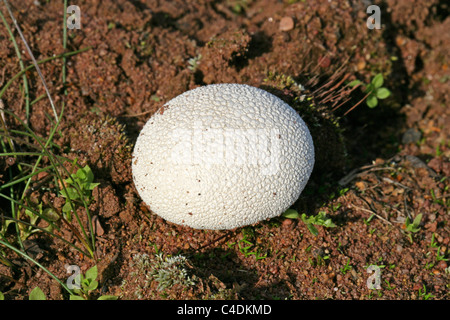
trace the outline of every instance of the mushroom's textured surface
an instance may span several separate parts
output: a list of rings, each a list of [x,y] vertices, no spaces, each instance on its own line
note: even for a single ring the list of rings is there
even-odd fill
[[[139,194],[152,211],[168,221],[200,229],[230,229],[255,223],[281,214],[295,202],[306,185],[314,165],[314,145],[307,126],[294,109],[277,97],[261,89],[242,84],[217,84],[197,88],[183,93],[167,103],[147,121],[137,140],[133,155],[133,179]]]

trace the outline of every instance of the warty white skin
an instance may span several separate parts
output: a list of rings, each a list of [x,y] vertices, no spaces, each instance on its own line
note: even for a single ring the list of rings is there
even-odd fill
[[[133,179],[139,195],[152,211],[168,221],[198,229],[231,229],[252,224],[281,214],[296,201],[307,183],[314,166],[314,146],[308,127],[294,109],[277,97],[261,89],[241,84],[217,84],[197,88],[186,92],[172,99],[150,118],[141,131],[134,148],[132,164]]]

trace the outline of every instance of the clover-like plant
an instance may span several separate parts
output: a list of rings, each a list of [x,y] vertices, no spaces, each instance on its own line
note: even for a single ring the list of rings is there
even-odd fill
[[[405,222],[405,228],[407,232],[416,233],[420,230],[420,225],[422,217],[422,214],[418,214],[414,219],[411,223],[411,221],[408,216]]]
[[[411,243],[413,242],[412,233],[417,233],[420,229],[420,225],[422,218],[422,214],[418,214],[414,219],[412,222],[407,216],[404,227],[405,230],[408,234],[409,239]]]
[[[89,300],[91,297],[91,292],[97,289],[99,284],[97,280],[98,272],[97,266],[95,265],[86,271],[84,277],[80,272],[75,279],[75,285],[79,288],[74,288],[73,291],[74,294],[70,296],[70,300]],[[110,295],[103,295],[98,298],[98,300],[117,300],[118,297]]]
[[[325,211],[320,211],[317,215],[313,216],[308,216],[304,213],[300,215],[296,210],[292,209],[287,209],[282,215],[283,217],[291,219],[296,219],[300,218],[306,225],[308,229],[314,236],[318,236],[318,231],[315,225],[319,225],[327,228],[336,227],[336,225],[332,222],[331,218],[327,218]]]
[[[91,199],[92,190],[100,183],[94,183],[94,175],[92,171],[87,164],[86,166],[77,170],[76,174],[73,174],[68,178],[64,180],[66,187],[60,191],[61,195],[65,198],[71,200],[66,202],[62,209],[63,212],[70,222],[71,212],[73,208],[73,204],[80,204],[84,202],[89,203]]]
[[[366,94],[365,99],[366,97],[366,102],[367,106],[371,108],[375,108],[378,104],[378,99],[384,99],[388,98],[391,94],[390,90],[382,86],[384,82],[383,74],[379,73],[373,78],[369,84],[365,85],[365,89],[364,91]],[[349,83],[349,87],[354,87],[363,83],[359,80],[355,80]]]

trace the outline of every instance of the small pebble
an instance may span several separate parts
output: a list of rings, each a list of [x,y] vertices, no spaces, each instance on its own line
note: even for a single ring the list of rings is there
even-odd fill
[[[422,136],[422,133],[418,130],[414,128],[410,128],[403,134],[402,139],[402,143],[405,144],[414,143],[420,140]]]
[[[448,268],[448,265],[446,261],[442,260],[437,264],[437,266],[439,269],[444,270]]]
[[[294,27],[294,20],[290,17],[284,17],[280,20],[280,24],[279,27],[280,31],[289,31],[293,29]]]
[[[290,219],[284,219],[282,223],[283,227],[288,227],[292,225],[293,221]]]
[[[414,290],[416,291],[419,290],[423,289],[423,284],[419,282],[419,283],[414,284],[413,289]]]
[[[329,67],[331,63],[331,59],[329,57],[325,56],[326,57],[320,57],[318,61],[319,66],[323,68],[327,68]]]
[[[366,62],[363,60],[362,60],[358,62],[357,65],[357,70],[359,71],[363,70],[366,66]]]

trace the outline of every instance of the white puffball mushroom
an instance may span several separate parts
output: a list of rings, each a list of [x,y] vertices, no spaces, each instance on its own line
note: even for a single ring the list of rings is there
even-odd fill
[[[241,84],[216,84],[200,87],[186,92],[169,101],[147,121],[138,138],[133,152],[132,169],[135,186],[140,196],[153,212],[170,222],[198,229],[231,229],[251,224],[280,215],[296,201],[307,183],[314,166],[314,147],[311,135],[304,121],[290,106],[277,97],[261,89]]]

